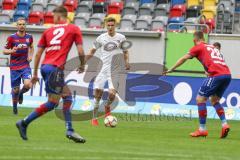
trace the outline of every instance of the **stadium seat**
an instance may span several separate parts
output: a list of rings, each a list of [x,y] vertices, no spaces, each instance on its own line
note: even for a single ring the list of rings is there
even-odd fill
[[[215,16],[215,12],[213,10],[207,9],[202,9],[201,12],[201,14],[205,16],[207,20],[208,19],[213,19]]]
[[[210,6],[216,6],[217,0],[204,0],[203,3],[204,8],[206,8]]]
[[[144,4],[145,3],[153,3],[153,0],[140,0],[140,5]]]
[[[67,8],[68,12],[73,12],[77,9],[78,3],[78,1],[76,0],[67,0],[64,2],[64,6]]]
[[[48,0],[35,0],[34,3],[41,4],[44,6],[45,9],[48,3]]]
[[[240,0],[235,0],[235,11],[236,13],[240,13]]]
[[[134,30],[134,26],[136,19],[137,16],[135,15],[126,15],[121,19],[120,24],[120,25],[119,29],[124,30]]]
[[[11,20],[10,16],[8,14],[0,13],[0,24],[10,24]]]
[[[175,17],[179,17],[183,16],[183,12],[182,9],[178,8],[171,8],[170,11],[169,18]]]
[[[30,5],[29,0],[20,0],[17,5],[17,10],[24,10],[28,11],[30,9]]]
[[[44,5],[40,3],[33,3],[31,7],[31,11],[36,11],[43,12],[44,10]]]
[[[62,5],[64,1],[65,0],[49,0],[49,3],[58,5]]]
[[[43,20],[43,12],[35,11],[31,11],[33,12],[30,12],[28,20],[28,23],[31,24],[39,25],[42,24]]]
[[[159,4],[154,10],[154,17],[161,16],[167,16],[168,14],[170,9],[170,5],[168,4]]]
[[[54,3],[48,3],[46,9],[47,12],[52,12],[58,5]]]
[[[186,18],[195,17],[196,17],[200,16],[202,8],[202,6],[198,5],[194,6],[192,6],[188,8],[187,7],[186,14]]]
[[[53,22],[53,12],[46,12],[44,15],[44,24],[53,24],[54,20]]]
[[[119,5],[111,4],[110,3],[107,7],[107,14],[120,14],[121,9],[120,9]]]
[[[137,12],[139,8],[139,2],[128,2],[130,3],[126,3],[125,7],[123,8],[122,15],[126,15],[130,14],[133,15],[137,14]]]
[[[163,4],[168,4],[170,2],[167,0],[156,0],[156,5]]]
[[[189,18],[184,21],[184,24],[187,24],[183,27],[186,27],[188,33],[192,33],[197,30],[197,27],[196,26],[186,25],[189,24],[193,24],[191,25],[198,24],[199,24],[198,19],[199,18],[193,17]]]
[[[91,1],[81,1],[77,8],[76,12],[79,13],[91,13],[92,12],[92,8],[93,2]]]
[[[173,8],[177,8],[182,10],[183,14],[187,13],[186,12],[186,5],[184,4],[176,4],[178,5],[174,5]]]
[[[175,23],[183,23],[184,21],[184,17],[173,17],[168,20],[168,24]],[[179,25],[175,24],[173,25],[169,25],[168,30],[169,31],[177,31],[181,29],[182,27],[182,25]]]
[[[94,3],[105,3],[107,1],[105,0],[94,0]]]
[[[16,6],[15,3],[15,1],[13,0],[5,0],[2,2],[2,6],[3,10],[14,10]]]
[[[185,0],[171,0],[171,6],[173,6],[179,4],[185,4]]]
[[[90,13],[81,13],[77,14],[74,18],[74,24],[81,27],[82,28],[87,28],[87,24],[89,20],[90,16]]]
[[[141,7],[140,7],[138,12],[139,16],[144,15],[152,15],[154,9],[154,5],[156,4],[153,3],[144,3],[144,5],[143,3]]]
[[[152,16],[144,15],[142,16],[141,16],[136,20],[135,25],[135,30],[150,30],[150,23],[152,19]]]
[[[168,17],[164,16],[160,16],[156,17],[152,20],[151,25],[151,30],[154,31],[160,31],[161,32],[162,30],[163,32],[166,25],[167,25]]]
[[[104,14],[106,13],[96,13],[92,15],[93,16],[89,18],[89,19],[88,27],[90,28],[94,28],[98,29],[99,28],[103,28],[104,19],[106,15]]]
[[[104,4],[102,1],[101,3],[97,3],[93,4],[92,8],[92,12],[93,14],[98,13],[105,13],[104,8]]]
[[[15,11],[13,10],[2,10],[2,13],[5,14],[9,15],[12,22],[13,19],[13,15]]]
[[[187,8],[191,7],[192,6],[196,6],[200,5],[200,0],[187,0]]]
[[[26,19],[28,19],[29,11],[21,10],[16,10],[13,16],[13,21],[16,22],[18,18],[23,17]]]

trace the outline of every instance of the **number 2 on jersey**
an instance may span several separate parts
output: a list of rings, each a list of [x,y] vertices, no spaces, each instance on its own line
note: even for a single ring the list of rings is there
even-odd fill
[[[215,59],[217,59],[223,61],[224,60],[222,55],[219,50],[215,48],[207,47],[207,50],[212,52],[210,53],[212,58]]]
[[[60,44],[61,42],[60,38],[64,35],[65,29],[63,28],[58,28],[54,30],[53,33],[54,36],[50,42],[51,46],[52,45]]]

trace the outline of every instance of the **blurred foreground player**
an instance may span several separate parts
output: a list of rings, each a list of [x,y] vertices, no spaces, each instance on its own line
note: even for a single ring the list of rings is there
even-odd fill
[[[207,113],[206,102],[208,98],[215,109],[222,123],[222,128],[220,138],[225,138],[230,130],[230,126],[228,125],[225,117],[225,113],[223,108],[219,102],[224,92],[227,88],[231,81],[231,74],[229,69],[224,60],[222,55],[217,48],[212,45],[206,44],[204,41],[204,37],[203,32],[199,31],[194,33],[194,42],[195,46],[190,49],[189,53],[180,58],[172,68],[162,73],[165,74],[173,72],[176,68],[180,66],[184,63],[189,59],[196,57],[201,63],[204,66],[205,70],[208,74],[208,76],[203,83],[199,90],[198,95],[196,99],[198,107],[199,119],[200,125],[199,129],[189,135],[195,137],[200,137],[200,136],[204,137],[208,136],[208,132],[206,128],[206,121]]]
[[[80,143],[84,143],[85,139],[75,132],[72,126],[71,115],[72,96],[71,92],[67,86],[64,82],[64,75],[63,71],[69,51],[74,41],[76,44],[81,63],[79,69],[82,73],[84,70],[84,52],[82,46],[82,35],[80,29],[76,26],[72,24],[67,24],[67,10],[63,6],[59,6],[53,10],[54,16],[54,21],[55,25],[49,29],[45,30],[38,44],[38,50],[35,58],[34,67],[34,71],[32,79],[31,79],[34,85],[38,80],[38,68],[41,57],[46,48],[46,54],[41,66],[41,73],[46,85],[45,88],[48,95],[48,101],[37,108],[24,119],[17,122],[16,125],[23,140],[27,140],[27,128],[30,123],[34,120],[57,107],[61,97],[63,100],[63,114],[65,119],[66,127],[66,137],[76,142]],[[52,83],[57,83],[59,84],[55,89]],[[53,81],[54,78],[57,81]]]

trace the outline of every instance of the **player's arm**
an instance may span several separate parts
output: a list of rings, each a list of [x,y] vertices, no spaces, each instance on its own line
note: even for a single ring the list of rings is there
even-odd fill
[[[178,60],[175,65],[168,70],[163,72],[163,75],[167,75],[165,74],[170,73],[172,72],[177,68],[181,66],[183,64],[189,59],[190,59],[194,58],[191,56],[193,55],[187,54],[185,55]]]
[[[124,54],[125,66],[126,70],[129,70],[130,69],[129,58],[129,54],[128,50],[127,50],[123,52]]]
[[[9,55],[16,52],[17,51],[17,47],[14,47],[10,49],[4,49],[3,52],[4,55]]]
[[[84,72],[85,64],[85,56],[84,51],[82,45],[78,44],[77,46],[78,54],[80,62],[80,65],[78,69],[79,73],[80,73]]]
[[[30,63],[32,60],[32,59],[34,51],[33,43],[31,43],[31,45],[29,47],[28,60]]]
[[[4,56],[5,55],[9,55],[16,52],[17,51],[17,47],[15,45],[13,48],[12,43],[12,39],[9,37],[8,36],[7,42],[3,51]]]
[[[88,54],[87,54],[85,58],[85,62],[87,62],[92,56],[93,58],[93,56],[95,53],[97,49],[93,48],[91,49],[90,50]]]
[[[38,83],[38,67],[41,59],[42,53],[43,53],[45,48],[39,47],[38,48],[38,49],[34,59],[34,67],[33,76],[31,80],[32,83],[35,84],[36,84],[37,81]]]

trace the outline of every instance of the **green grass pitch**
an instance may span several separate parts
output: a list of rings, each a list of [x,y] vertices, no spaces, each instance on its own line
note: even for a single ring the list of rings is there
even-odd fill
[[[198,119],[187,120],[187,119],[174,120],[138,121],[136,119],[126,120],[123,115],[116,115],[119,121],[117,128],[106,128],[103,124],[103,120],[100,121],[100,126],[96,127],[92,127],[89,121],[81,122],[74,122],[73,124],[76,131],[86,138],[87,142],[84,144],[78,144],[68,140],[65,136],[65,131],[64,122],[56,118],[54,112],[50,112],[32,123],[28,129],[28,141],[22,141],[15,126],[16,121],[25,117],[33,109],[19,109],[19,115],[14,116],[10,107],[0,107],[0,159],[7,160],[69,160],[157,160],[231,160],[239,159],[240,133],[239,121],[230,121],[231,129],[229,136],[225,139],[220,139],[220,121],[216,120],[208,120],[209,137],[205,138],[190,138],[189,133],[197,128],[198,124]]]

